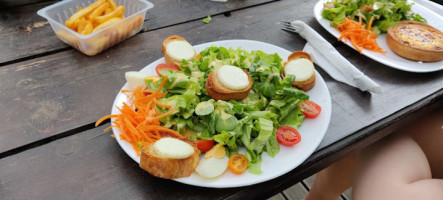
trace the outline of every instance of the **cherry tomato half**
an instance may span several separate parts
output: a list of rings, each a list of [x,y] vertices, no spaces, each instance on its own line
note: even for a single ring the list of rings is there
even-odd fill
[[[321,111],[321,107],[317,104],[314,102],[309,100],[305,100],[300,106],[302,113],[308,118],[313,118],[317,117],[320,113]]]
[[[282,126],[277,129],[276,136],[279,143],[284,145],[287,146],[292,146],[300,142],[301,140],[301,136],[297,130],[289,126]]]
[[[180,70],[178,66],[171,64],[166,63],[162,63],[158,65],[157,65],[155,69],[157,73],[161,78],[162,74],[161,76],[160,71],[164,71],[171,70],[176,71]]]
[[[238,174],[242,174],[248,168],[249,164],[249,162],[245,156],[241,154],[235,154],[230,156],[228,164],[228,167],[233,173]]]
[[[195,142],[197,146],[198,149],[202,152],[206,152],[210,150],[214,145],[214,140],[207,140],[199,139],[201,140],[196,140]]]

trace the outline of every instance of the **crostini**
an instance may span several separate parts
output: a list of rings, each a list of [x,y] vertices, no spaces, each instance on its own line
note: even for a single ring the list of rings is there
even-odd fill
[[[196,57],[197,54],[195,50],[189,42],[188,42],[183,38],[179,36],[175,35],[171,36],[170,36],[163,41],[162,48],[162,52],[164,56],[166,63],[173,64],[179,66],[184,58],[185,61],[186,60],[190,60]]]
[[[427,24],[421,22],[411,21],[402,21],[396,25],[389,28],[388,27],[386,39],[388,45],[391,50],[400,56],[414,61],[433,62],[443,60],[443,33],[437,29]]]
[[[220,67],[214,71],[209,73],[206,81],[205,88],[207,91],[209,96],[215,100],[222,100],[226,101],[233,100],[243,100],[248,96],[249,92],[252,87],[252,79],[247,71],[238,67],[229,65],[225,65]]]
[[[199,158],[198,151],[196,144],[190,140],[181,138],[164,137],[154,143],[149,144],[143,147],[140,158],[140,167],[148,172],[152,175],[161,178],[168,179],[172,179],[190,176],[195,170],[199,162]]]
[[[290,75],[294,75],[295,79],[292,84],[293,86],[302,90],[307,91],[313,88],[315,84],[315,69],[311,57],[306,52],[300,51],[295,51],[288,57],[288,61],[283,64],[284,70],[283,69],[284,76]]]

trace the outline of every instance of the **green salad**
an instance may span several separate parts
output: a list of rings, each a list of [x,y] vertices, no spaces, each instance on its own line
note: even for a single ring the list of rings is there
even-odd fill
[[[278,54],[267,54],[261,51],[254,51],[250,52],[240,49],[229,49],[222,47],[210,47],[199,53],[200,57],[191,61],[183,60],[180,66],[181,71],[162,71],[163,78],[168,77],[163,90],[168,92],[167,96],[159,100],[163,103],[170,105],[178,111],[160,120],[166,127],[171,128],[183,134],[187,134],[191,140],[202,139],[212,139],[226,147],[229,154],[237,153],[240,147],[245,147],[247,151],[245,155],[250,163],[248,171],[252,173],[261,173],[261,156],[264,151],[273,158],[278,153],[280,148],[276,136],[277,126],[290,126],[296,128],[300,126],[305,116],[300,110],[299,104],[310,98],[304,91],[291,87],[295,76],[288,76],[282,79],[281,75],[283,70],[282,61]],[[223,65],[233,65],[248,71],[253,81],[253,86],[247,98],[241,101],[215,101],[209,97],[205,89],[205,82],[208,74]],[[148,88],[156,89],[157,87],[153,80],[146,80]]]
[[[422,22],[426,22],[426,20],[418,14],[415,14],[411,9],[411,4],[407,4],[407,0],[333,0],[325,3],[325,7],[322,13],[322,17],[331,21],[330,23],[332,27],[336,27],[337,24],[344,22],[345,18],[349,16],[353,20],[358,22],[360,17],[364,23],[368,24],[371,18],[371,17],[375,17],[372,26],[376,34],[385,33],[389,27],[396,25],[399,21],[406,20],[410,20]]]

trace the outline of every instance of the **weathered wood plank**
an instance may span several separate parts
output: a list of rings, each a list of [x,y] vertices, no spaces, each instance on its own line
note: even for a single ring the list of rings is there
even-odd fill
[[[317,29],[321,26],[311,19],[309,10],[302,11],[300,7],[291,2],[282,1],[266,6],[261,6],[233,13],[231,17],[216,16],[210,24],[203,24],[198,21],[140,34],[94,57],[88,57],[74,50],[67,51],[11,65],[0,67],[0,89],[1,93],[0,112],[7,116],[0,119],[0,126],[5,127],[0,132],[0,153],[88,124],[109,113],[115,96],[124,83],[124,71],[138,70],[162,56],[160,51],[162,40],[173,34],[177,34],[186,38],[193,44],[226,39],[237,39],[246,38],[271,43],[290,50],[301,49],[305,43],[302,38],[293,34],[280,30],[277,22],[282,18],[293,16],[294,10],[300,9],[297,16]]]
[[[58,40],[50,27],[47,21],[43,18],[37,15],[37,10],[55,2],[54,0],[49,2],[44,2],[21,7],[5,8],[0,10],[0,38],[2,38],[0,41],[0,63],[2,63],[27,56],[67,47],[61,40]]]
[[[191,186],[183,184],[170,180],[156,178],[139,168],[138,164],[125,154],[116,141],[110,137],[110,133],[104,133],[100,127],[52,142],[42,146],[3,159],[0,163],[0,199],[121,199],[219,199],[242,188],[228,189],[215,189]]]
[[[37,11],[46,6],[51,5],[55,1],[50,1],[24,6],[5,9],[0,10],[0,39],[0,47],[2,47],[0,51],[0,64],[13,60],[36,55],[43,54],[47,52],[63,50],[70,47],[58,39],[45,19],[37,15]],[[275,0],[253,0],[231,1],[224,3],[214,2],[207,0],[184,1],[178,0],[170,1],[150,0],[156,6],[147,13],[145,25],[149,29],[156,29],[193,20],[198,19],[211,15],[218,14],[273,1]]]
[[[324,32],[311,16],[311,10],[304,9],[292,1],[280,1],[266,6],[260,6],[232,13],[231,17],[218,16],[209,24],[203,24],[198,21],[141,34],[97,56],[89,57],[72,50],[0,68],[1,90],[0,112],[6,116],[0,119],[0,124],[3,128],[0,132],[0,152],[4,152],[93,122],[100,117],[109,113],[114,97],[124,82],[123,72],[130,70],[137,70],[160,57],[160,44],[165,37],[172,34],[179,34],[195,44],[223,39],[233,39],[246,38],[271,43],[290,50],[301,50],[305,42],[299,36],[279,30],[277,22],[283,18],[296,18],[305,21],[331,40],[334,38]],[[340,134],[356,128],[360,129],[386,117],[432,93],[441,89],[442,72],[427,74],[415,74],[398,71],[379,64],[361,55],[346,46],[339,50],[367,74],[384,87],[386,93],[379,95],[371,95],[332,80],[329,76],[319,69],[327,83],[333,99],[333,113],[328,133],[324,141],[331,143],[344,136]],[[303,6],[311,7],[315,1]]]
[[[290,200],[303,200],[306,196],[308,192],[303,186],[301,183],[298,183],[283,191],[284,195]]]
[[[19,0],[21,1],[13,0],[3,0],[1,6],[0,4],[0,9],[4,9],[12,7],[24,6],[30,4],[41,3],[39,2],[49,1],[47,0]]]
[[[309,177],[303,180],[303,181],[309,189],[311,188],[315,180],[315,175],[313,175]],[[341,197],[336,200],[346,200],[346,198],[343,198],[341,195]]]
[[[349,189],[345,191],[342,195],[343,196],[345,200],[352,200],[352,188],[349,188]]]
[[[286,198],[280,193],[278,193],[278,194],[272,197],[267,199],[268,200],[286,200]]]
[[[79,199],[133,199],[184,199],[215,199],[223,197],[230,197],[235,198],[240,196],[227,196],[233,192],[242,191],[247,194],[240,195],[241,199],[252,199],[264,193],[269,189],[274,189],[285,182],[298,181],[294,178],[315,169],[315,167],[309,169],[302,165],[295,171],[267,182],[247,187],[230,189],[211,189],[189,186],[166,180],[155,178],[144,172],[122,151],[113,138],[109,137],[109,133],[103,133],[99,127],[91,130],[52,142],[46,145],[5,158],[0,163],[0,199]],[[307,165],[325,165],[315,160],[325,154],[315,154],[307,161]],[[322,160],[326,163],[330,162],[328,159]],[[437,102],[441,107],[443,102]],[[266,190],[262,187],[266,185]]]
[[[403,127],[408,124],[417,120],[431,111],[439,108],[443,108],[443,89],[441,89],[433,94],[426,97],[420,101],[410,105],[406,108],[399,111],[372,125],[363,128],[352,135],[341,139],[334,143],[315,152],[303,163],[295,169],[288,173],[272,180],[249,187],[244,188],[240,191],[226,197],[226,200],[247,199],[254,199],[262,197],[263,195],[274,194],[303,180],[323,169],[334,162],[341,159],[350,153],[365,147]]]

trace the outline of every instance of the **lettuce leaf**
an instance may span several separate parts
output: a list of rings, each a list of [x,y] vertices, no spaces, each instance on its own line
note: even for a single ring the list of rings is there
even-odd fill
[[[274,127],[272,121],[262,118],[260,118],[254,122],[255,124],[255,126],[259,131],[258,137],[257,137],[249,144],[251,149],[258,152],[262,152],[264,147],[271,136],[272,136]]]
[[[332,0],[325,3],[325,7],[321,14],[323,18],[331,21],[330,24],[333,28],[344,21],[346,17],[350,17],[355,21],[359,21],[360,17],[364,23],[368,24],[372,16],[374,21],[372,26],[377,34],[385,33],[389,27],[396,25],[399,21],[406,20],[410,20],[422,22],[426,22],[426,20],[418,14],[411,11],[411,4],[408,4],[407,0]]]
[[[287,125],[298,128],[305,117],[300,111],[299,104],[304,100],[309,99],[308,95],[302,91],[291,87],[295,76],[289,76],[282,79],[280,76],[283,71],[282,60],[278,54],[268,54],[262,51],[246,51],[240,48],[236,49],[212,46],[200,52],[200,58],[189,61],[183,60],[180,66],[181,71],[162,71],[163,76],[169,76],[162,92],[167,92],[166,97],[162,98],[161,102],[169,105],[178,110],[172,114],[161,119],[163,125],[178,131],[189,133],[191,139],[213,139],[218,143],[223,144],[229,149],[229,153],[237,152],[239,147],[245,147],[247,151],[246,156],[250,162],[249,171],[253,173],[261,173],[261,156],[264,151],[272,157],[278,154],[280,147],[275,134],[278,126]],[[215,101],[206,93],[205,82],[208,74],[223,65],[231,65],[239,67],[248,71],[254,83],[246,99],[239,101]],[[152,82],[147,81],[148,89],[156,90],[158,86]],[[164,108],[157,107],[160,112],[167,112]]]

